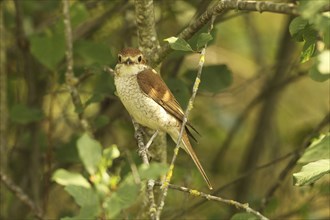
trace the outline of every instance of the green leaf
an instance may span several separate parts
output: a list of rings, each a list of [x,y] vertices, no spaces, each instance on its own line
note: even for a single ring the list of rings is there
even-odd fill
[[[81,186],[73,185],[67,185],[65,188],[66,191],[74,198],[76,203],[80,206],[83,207],[83,206],[98,205],[99,202],[97,194],[93,188],[86,188]]]
[[[76,43],[76,51],[77,55],[81,57],[84,61],[85,66],[86,65],[90,65],[94,64],[105,65],[110,64],[114,59],[111,53],[110,54],[110,49],[106,44],[98,42],[86,41],[82,40]]]
[[[117,146],[115,145],[113,145],[103,150],[103,158],[108,161],[111,161],[112,163],[112,160],[118,158],[120,155],[120,151],[119,151]]]
[[[300,186],[307,185],[313,183],[317,180],[324,176],[326,174],[330,173],[330,159],[323,159],[313,162],[306,164],[308,165],[303,166],[300,172],[296,173],[293,174],[294,182],[296,186]]]
[[[231,85],[233,80],[231,71],[228,69],[226,65],[212,65],[208,66],[204,66],[202,72],[201,83],[199,88],[201,92],[205,92],[218,93],[220,92]],[[192,85],[195,80],[197,70],[188,70],[185,74]]]
[[[120,155],[120,151],[119,151],[117,146],[115,145],[113,145],[109,147],[104,149],[103,152],[103,154],[100,165],[100,170],[107,172],[107,169],[112,166],[113,160],[119,157]]]
[[[184,39],[175,37],[171,37],[163,40],[166,41],[170,44],[170,47],[174,50],[186,51],[193,52],[192,48],[191,47]]]
[[[231,218],[231,220],[257,220],[260,218],[258,218],[254,215],[250,213],[238,213],[234,214]]]
[[[97,193],[92,189],[94,188],[89,188],[89,189],[79,186],[77,186],[69,185],[65,187],[65,190],[73,197],[75,201],[81,208],[79,212],[79,216],[73,217],[73,219],[95,219],[97,216],[99,212],[100,202]]]
[[[190,38],[188,42],[189,42],[190,45],[196,45],[197,47],[197,43],[200,39],[202,34],[204,33],[204,34],[208,32],[209,27],[206,25],[202,28]],[[217,30],[215,27],[212,31],[211,36],[217,36]],[[208,46],[214,43],[215,43],[215,38],[212,37],[213,39],[207,42]],[[203,46],[205,45],[201,44],[199,45]]]
[[[10,117],[12,121],[18,123],[23,124],[27,124],[32,122],[39,121],[43,118],[43,114],[41,110],[36,108],[31,108],[27,106],[20,104],[15,104],[10,110]]]
[[[66,186],[69,185],[82,186],[80,187],[90,188],[90,184],[89,183],[81,174],[77,173],[70,172],[66,170],[62,169],[57,169],[59,170],[56,170],[52,177],[52,181],[53,180],[59,184],[62,185]]]
[[[31,53],[35,56],[38,61],[51,70],[55,71],[56,69],[57,64],[64,58],[65,52],[65,47],[64,34],[62,33],[52,33],[52,35],[48,36],[43,36],[35,35],[30,37],[31,49]]]
[[[318,35],[317,31],[309,27],[310,28],[306,28],[303,32],[303,38],[305,42],[304,44],[300,58],[300,62],[302,63],[306,62],[314,55],[316,47],[317,39],[317,35]]]
[[[202,47],[206,44],[213,39],[212,35],[208,33],[202,33],[198,36],[197,43],[197,48],[201,48]]]
[[[304,44],[303,49],[300,56],[300,62],[303,63],[307,62],[314,54],[316,46],[316,42],[313,42],[309,41]]]
[[[322,159],[330,159],[330,147],[329,149],[330,143],[330,135],[328,134],[326,135],[321,135],[318,139],[314,140],[304,153],[302,157],[300,158],[298,162],[301,163],[306,163],[311,162]]]
[[[104,206],[107,211],[107,218],[112,218],[119,214],[121,210],[129,207],[136,202],[140,189],[140,185],[135,183],[132,174],[129,174],[120,185],[117,190],[117,191],[112,194],[106,201]],[[149,167],[142,165],[138,168],[139,176],[140,174],[141,179],[155,179],[166,173],[167,168],[166,164],[155,163],[151,163]]]
[[[101,150],[102,148],[100,143],[94,139],[93,139],[86,133],[85,133],[78,139],[77,144],[79,155],[86,169],[90,175],[92,175],[96,173],[99,162],[100,163],[102,155],[101,154]]]
[[[133,203],[137,201],[138,193],[139,195],[140,186],[134,183],[132,174],[129,174],[120,185],[117,191],[111,194],[111,196],[107,198],[103,206],[104,206],[105,209],[107,214],[106,218],[112,218],[119,214],[121,210],[130,207]]]
[[[308,25],[308,21],[304,19],[301,17],[295,17],[291,22],[289,26],[289,31],[292,37],[298,41],[303,41],[303,34],[305,29]]]

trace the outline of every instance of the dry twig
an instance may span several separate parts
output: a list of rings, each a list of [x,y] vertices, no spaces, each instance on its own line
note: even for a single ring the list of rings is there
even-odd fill
[[[215,201],[227,204],[233,206],[234,206],[237,208],[244,209],[246,212],[251,213],[257,216],[261,219],[264,220],[268,220],[268,218],[264,216],[259,212],[249,207],[249,204],[243,204],[239,202],[232,200],[224,199],[220,197],[211,195],[206,193],[195,190],[180,186],[177,186],[172,184],[168,184],[168,187],[172,189],[178,190],[187,193],[191,194],[190,195],[204,198],[208,200]],[[163,184],[159,182],[156,182],[155,185],[160,186],[164,185]]]

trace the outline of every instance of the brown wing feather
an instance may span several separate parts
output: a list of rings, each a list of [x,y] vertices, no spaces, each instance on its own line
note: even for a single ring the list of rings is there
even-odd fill
[[[152,69],[147,69],[137,74],[137,80],[140,87],[144,93],[145,93],[154,100],[160,105],[168,112],[180,121],[183,122],[184,113],[182,109],[176,99],[160,76],[158,74],[154,73]],[[187,121],[187,126],[191,127],[197,134],[199,134],[193,126]],[[186,129],[188,134],[196,141],[196,139],[192,135],[186,127]]]

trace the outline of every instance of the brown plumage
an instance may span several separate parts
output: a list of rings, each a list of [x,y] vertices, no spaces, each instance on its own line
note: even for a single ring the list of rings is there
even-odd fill
[[[170,114],[176,118],[180,122],[179,124],[181,125],[184,117],[184,113],[182,109],[176,99],[160,76],[158,74],[154,73],[152,69],[147,69],[137,74],[137,80],[140,87],[142,91],[150,97],[161,106]],[[190,155],[203,177],[207,184],[210,189],[213,189],[210,182],[194,151],[189,140],[188,135],[190,133],[187,127],[188,126],[194,129],[188,121],[182,136],[182,140],[184,147],[183,149]],[[180,126],[178,126],[179,131],[180,130]],[[175,137],[171,137],[174,139]],[[174,140],[175,142],[178,140]]]
[[[114,80],[116,88],[117,94],[127,110],[135,121],[145,126],[155,130],[161,130],[167,132],[175,142],[177,142],[184,116],[184,112],[171,92],[160,76],[153,69],[148,66],[140,50],[133,48],[125,48],[118,55],[118,62],[115,69],[115,75]],[[188,135],[192,136],[187,127],[194,129],[188,121],[187,121],[180,145],[191,157],[210,189],[212,189],[210,182],[193,149],[189,140]]]

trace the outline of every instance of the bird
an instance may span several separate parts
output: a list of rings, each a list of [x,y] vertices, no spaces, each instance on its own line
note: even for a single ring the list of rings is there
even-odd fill
[[[134,120],[138,123],[153,130],[162,131],[170,135],[174,142],[177,143],[184,117],[184,113],[178,102],[159,74],[152,68],[148,64],[142,52],[136,48],[123,48],[118,54],[118,60],[114,70],[114,82],[117,95],[132,118]],[[213,189],[210,181],[189,141],[188,135],[192,136],[188,128],[189,127],[196,131],[192,126],[188,120],[183,132],[180,147],[184,149],[190,156],[207,184],[210,190]]]

